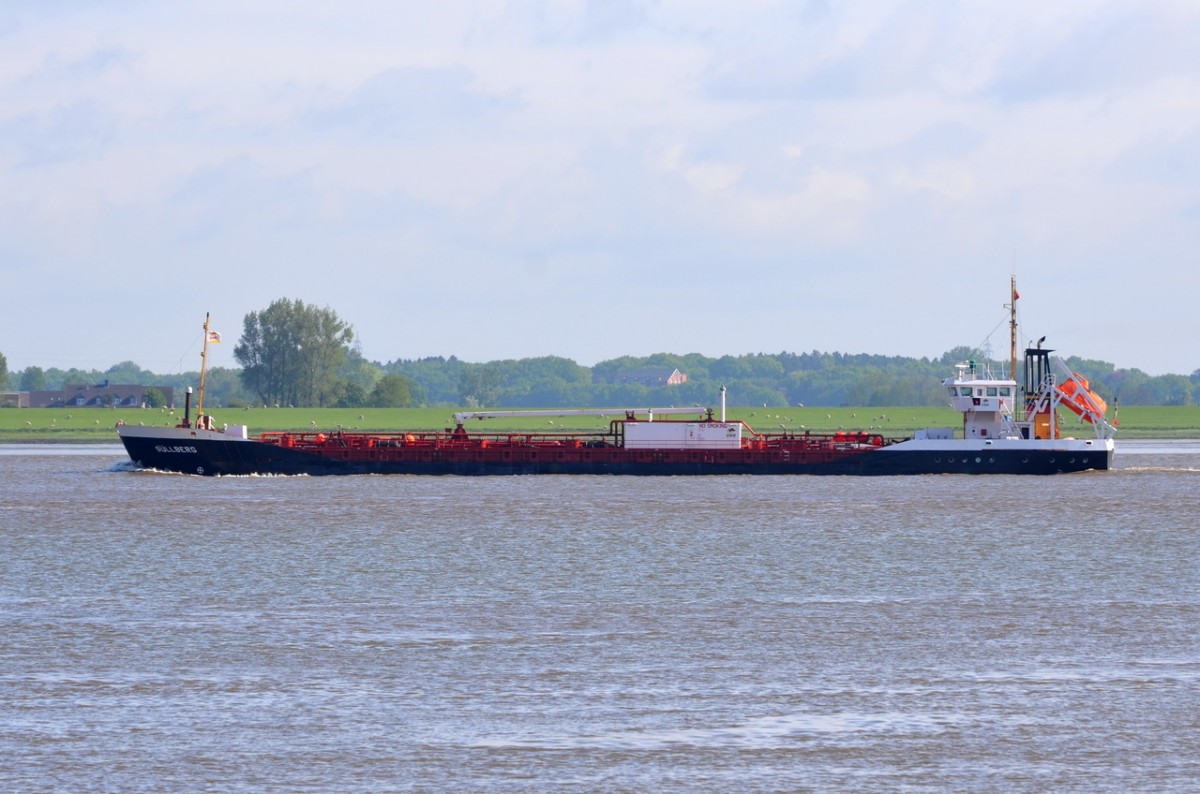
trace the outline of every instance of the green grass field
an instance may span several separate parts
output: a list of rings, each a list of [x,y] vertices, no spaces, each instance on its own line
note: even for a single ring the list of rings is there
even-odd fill
[[[774,408],[729,408],[727,417],[743,420],[760,432],[785,430],[822,432],[840,429],[871,430],[886,436],[907,436],[919,427],[958,427],[961,419],[949,408],[873,408],[780,407]],[[451,427],[454,408],[392,409],[365,408],[355,409],[256,408],[252,409],[219,409],[212,411],[217,424],[247,424],[251,436],[266,430],[370,430],[374,431],[435,430]],[[0,408],[0,443],[117,442],[114,427],[118,423],[173,426],[183,413],[156,409],[115,408],[28,409]],[[1200,406],[1164,407],[1122,407],[1118,438],[1175,438],[1200,439]],[[608,421],[599,417],[564,417],[560,418],[501,419],[470,423],[468,430],[606,429]],[[1072,414],[1062,416],[1066,435],[1090,436],[1090,427],[1077,424]]]

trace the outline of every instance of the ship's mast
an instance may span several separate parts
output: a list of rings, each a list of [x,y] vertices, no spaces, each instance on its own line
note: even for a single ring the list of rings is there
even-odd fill
[[[210,337],[210,314],[206,312],[206,316],[203,328],[204,334],[203,348],[201,353],[202,363],[200,373],[197,414],[197,419],[198,423],[203,421],[203,409],[208,346]]]
[[[1016,380],[1017,376],[1016,368],[1017,366],[1017,326],[1016,303],[1019,297],[1015,284],[1015,274],[1012,274],[1010,284],[1011,288],[1010,311],[1010,379]]]

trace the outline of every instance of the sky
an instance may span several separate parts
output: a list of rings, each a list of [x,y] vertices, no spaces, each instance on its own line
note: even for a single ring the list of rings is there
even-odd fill
[[[362,355],[375,362],[450,355],[474,362],[552,355],[589,365],[622,355],[829,352],[935,357],[958,346],[986,345],[1005,356],[1010,276],[1016,274],[1023,343],[1041,336],[1058,352],[1162,375],[1200,370],[1200,4],[1187,0],[966,3],[948,0],[822,2],[751,0],[529,0],[162,3],[137,0],[41,0],[0,7],[0,348],[12,372],[27,367],[101,369],[128,360],[160,374],[197,370],[204,314],[226,340],[210,354],[210,366],[231,366],[245,316],[283,297],[330,309],[353,327]]]

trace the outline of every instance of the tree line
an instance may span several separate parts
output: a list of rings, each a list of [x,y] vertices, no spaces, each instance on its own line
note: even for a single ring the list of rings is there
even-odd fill
[[[715,358],[696,353],[617,357],[586,368],[567,358],[551,356],[472,363],[452,356],[372,362],[362,357],[351,326],[330,309],[281,298],[264,309],[247,314],[233,356],[241,368],[213,367],[206,374],[206,404],[212,406],[400,407],[434,405],[469,407],[639,407],[669,405],[714,406],[724,385],[730,405],[893,406],[938,406],[947,402],[942,382],[958,363],[972,359],[1001,373],[1008,367],[969,347],[957,347],[934,359],[822,352],[730,355]],[[1118,369],[1108,362],[1066,358],[1069,367],[1087,376],[1102,398],[1128,405],[1193,405],[1200,397],[1200,374],[1151,376],[1136,369]],[[0,352],[0,389],[47,390],[105,381],[174,387],[179,391],[196,384],[199,372],[156,375],[127,360],[104,371],[43,369],[33,366],[11,374]],[[620,372],[650,368],[677,369],[689,378],[681,385],[659,386],[612,382]]]

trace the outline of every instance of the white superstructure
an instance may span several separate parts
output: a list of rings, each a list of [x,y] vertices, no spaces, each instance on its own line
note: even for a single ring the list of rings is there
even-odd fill
[[[1016,418],[1018,388],[1015,380],[995,378],[977,375],[975,362],[958,365],[958,375],[943,382],[949,391],[951,406],[963,414],[963,438],[970,439],[1021,438],[1021,431],[1016,424]]]

